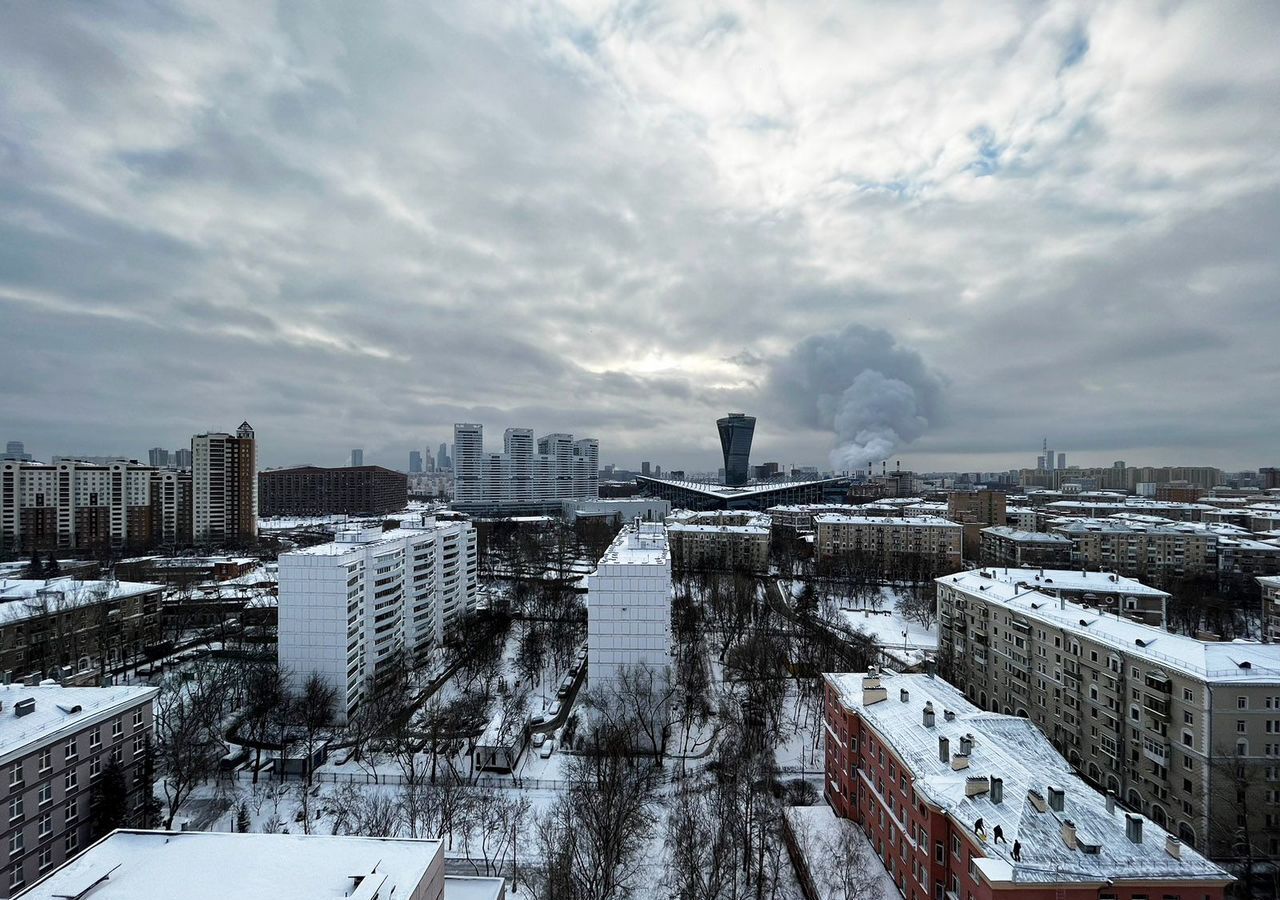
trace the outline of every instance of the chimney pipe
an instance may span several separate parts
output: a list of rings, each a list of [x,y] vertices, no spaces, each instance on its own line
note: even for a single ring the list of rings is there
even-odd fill
[[[1050,785],[1048,788],[1048,801],[1049,805],[1054,811],[1061,812],[1064,810],[1064,802],[1065,794],[1063,789]]]
[[[922,717],[924,726],[930,728],[934,727],[935,723],[935,713],[931,701],[925,703]]]
[[[959,753],[967,755],[971,753],[973,745],[973,737],[971,733],[967,733],[960,738],[960,748]]]
[[[943,736],[939,738],[939,759],[943,762],[950,762],[949,738]]]
[[[1106,794],[1106,809],[1108,814],[1113,814],[1115,809],[1116,801],[1116,793],[1112,790],[1108,790]]]
[[[1061,825],[1061,835],[1064,843],[1069,849],[1073,850],[1077,849],[1077,831],[1074,822],[1069,819],[1065,819]]]
[[[1181,844],[1180,839],[1172,835],[1166,835],[1165,848],[1167,854],[1175,859],[1180,859]]]
[[[1003,779],[999,777],[992,777],[990,780],[990,792],[989,797],[992,802],[998,804],[1002,802],[1003,798]]]

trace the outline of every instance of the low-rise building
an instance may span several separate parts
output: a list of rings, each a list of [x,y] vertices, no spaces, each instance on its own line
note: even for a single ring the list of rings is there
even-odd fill
[[[1113,573],[1084,571],[1072,569],[1030,568],[1017,568],[991,566],[981,569],[985,576],[1021,590],[1032,590],[1055,597],[1068,599],[1087,607],[1162,628],[1166,623],[1166,605],[1170,596],[1168,592],[1144,584],[1140,581]]]
[[[406,474],[381,467],[360,465],[328,468],[304,466],[264,471],[258,474],[260,516],[309,516],[335,514],[358,515],[380,515],[398,512],[406,508],[408,501],[408,482]]]
[[[1126,804],[1215,858],[1236,856],[1237,835],[1244,830],[1263,854],[1280,855],[1280,829],[1268,776],[1280,761],[1280,645],[1197,640],[999,577],[994,570],[976,570],[938,578],[939,661],[942,672],[978,706],[1029,718],[1091,783],[1120,797]]]
[[[821,514],[815,517],[815,553],[819,562],[831,563],[852,559],[877,562],[881,568],[888,570],[905,563],[908,557],[924,560],[938,571],[955,571],[962,566],[962,528],[960,524],[936,517],[882,517]]]
[[[1020,567],[1033,567],[1040,566],[1057,567],[1069,565],[1071,561],[1072,541],[1062,534],[1030,531],[1010,526],[992,526],[982,530],[980,560],[985,565]]]
[[[69,687],[10,684],[0,687],[0,768],[8,812],[0,832],[0,844],[9,850],[0,881],[0,896],[9,897],[35,882],[89,845],[92,834],[90,796],[112,760],[121,768],[126,792],[126,814],[130,822],[141,824],[153,786],[144,757],[153,724],[153,701],[159,689],[151,687]]]
[[[98,683],[107,672],[142,658],[146,649],[161,640],[160,621],[161,598],[164,590],[162,585],[108,580],[81,580],[70,577],[29,580],[0,580],[0,673],[7,681],[51,677],[63,681]]]
[[[737,570],[755,572],[767,572],[769,563],[771,521],[769,515],[748,511],[719,511],[697,512],[681,510],[668,517],[667,533],[673,567],[677,570]]]
[[[279,665],[299,679],[318,672],[338,693],[339,720],[344,720],[360,703],[402,673],[409,662],[422,659],[441,644],[446,633],[474,608],[478,582],[475,530],[469,522],[441,522],[424,515],[421,525],[384,531],[376,528],[339,531],[336,541],[280,555],[277,615]]]
[[[421,839],[324,835],[116,830],[18,896],[25,900],[91,900],[226,900],[230,898],[285,900],[313,900],[344,897],[356,900],[501,900],[506,896],[504,878],[446,876],[442,841]]]
[[[948,683],[928,675],[891,675],[874,673],[826,675],[826,798],[837,814],[858,822],[903,897],[1023,900],[1086,900],[1182,896],[1220,900],[1233,877],[1141,814],[1124,809],[1083,782],[1030,721],[979,709]]]
[[[607,499],[563,500],[561,508],[561,515],[567,522],[572,523],[580,519],[602,520],[617,525],[637,519],[650,522],[661,522],[670,514],[671,506],[669,501],[643,498],[628,499],[627,498]]]
[[[857,509],[846,503],[818,503],[814,504],[797,504],[773,506],[766,510],[774,528],[785,528],[804,533],[812,533],[814,529],[814,517],[820,514],[856,514]]]
[[[1053,529],[1072,541],[1072,563],[1083,567],[1113,571],[1123,575],[1140,578],[1165,577],[1180,577],[1217,574],[1217,536],[1211,532],[1184,530],[1171,525],[1107,519],[1084,518],[1065,522]]]

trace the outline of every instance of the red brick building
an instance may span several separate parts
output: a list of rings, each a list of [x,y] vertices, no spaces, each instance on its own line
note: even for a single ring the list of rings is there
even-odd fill
[[[927,675],[871,674],[826,675],[826,798],[837,814],[858,822],[905,899],[923,900],[1221,900],[1230,875],[1141,816],[1130,813],[1083,782],[1029,720],[980,710],[946,681]]]

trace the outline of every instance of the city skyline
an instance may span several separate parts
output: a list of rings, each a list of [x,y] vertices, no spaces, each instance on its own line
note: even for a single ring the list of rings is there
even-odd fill
[[[1032,436],[1054,433],[1080,463],[1103,457],[1238,467],[1270,464],[1280,425],[1264,412],[1277,391],[1274,234],[1280,225],[1279,117],[1280,61],[1270,50],[1280,11],[1268,5],[1075,8],[1059,4],[904,11],[853,5],[819,15],[800,7],[596,8],[567,4],[535,13],[481,3],[277,16],[257,5],[196,9],[12,6],[0,13],[7,83],[0,95],[5,253],[0,262],[5,427],[33,448],[128,449],[135,455],[229,420],[271,424],[263,463],[339,462],[335,434],[399,465],[416,434],[446,434],[454,421],[544,422],[605,439],[612,459],[690,468],[717,454],[710,422],[727,408],[753,411],[760,454],[778,460],[904,456],[916,470],[1009,468]]]

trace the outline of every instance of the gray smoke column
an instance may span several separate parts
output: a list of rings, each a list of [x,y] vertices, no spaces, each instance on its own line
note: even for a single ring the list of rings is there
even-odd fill
[[[889,457],[896,449],[917,439],[940,415],[943,379],[929,369],[916,351],[898,344],[890,332],[853,325],[836,335],[816,335],[803,340],[773,364],[766,387],[771,400],[799,424],[834,432],[836,445],[829,456],[836,471],[858,469]]]

